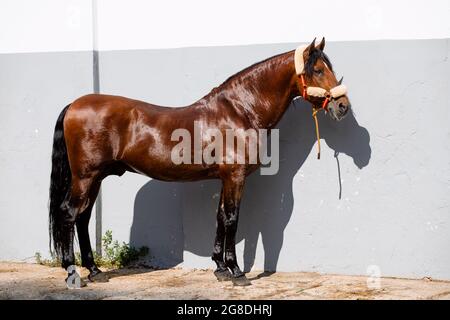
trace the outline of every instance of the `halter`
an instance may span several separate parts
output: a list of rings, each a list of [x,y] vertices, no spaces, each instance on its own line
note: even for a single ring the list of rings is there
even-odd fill
[[[307,100],[307,96],[312,96],[324,99],[320,108],[313,105],[312,113],[315,123],[316,135],[318,146],[318,153],[317,158],[320,159],[321,148],[320,147],[320,139],[319,126],[317,117],[317,113],[321,110],[328,112],[328,106],[329,102],[342,96],[346,94],[347,90],[346,86],[341,84],[328,90],[320,87],[313,87],[307,86],[304,76],[304,68],[303,53],[307,46],[299,46],[295,51],[295,56],[294,58],[296,73],[299,79],[298,86],[303,98],[303,99]]]

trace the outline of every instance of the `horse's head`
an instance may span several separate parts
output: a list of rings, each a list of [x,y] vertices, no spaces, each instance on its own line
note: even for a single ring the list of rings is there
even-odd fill
[[[303,70],[298,70],[297,61],[300,57],[296,57],[296,68],[299,75],[299,80],[302,87],[300,90],[303,97],[312,103],[317,108],[322,107],[327,110],[331,118],[338,121],[344,119],[350,108],[350,103],[346,93],[346,89],[341,83],[342,79],[338,81],[335,75],[330,61],[327,56],[323,51],[325,46],[325,39],[323,38],[319,45],[315,46],[315,40],[309,45],[297,54],[302,54],[301,69]]]

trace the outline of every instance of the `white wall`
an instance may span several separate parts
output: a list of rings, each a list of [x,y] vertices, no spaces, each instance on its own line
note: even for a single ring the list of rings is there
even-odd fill
[[[75,51],[92,50],[92,4],[90,0],[40,0],[36,1],[32,0],[1,0],[0,5],[0,53],[38,52],[61,51]]]
[[[311,41],[314,37],[326,36],[329,41],[369,40],[386,39],[425,39],[450,37],[450,0],[401,0],[393,1],[387,0],[371,1],[348,0],[343,2],[324,0],[314,2],[302,0],[252,0],[246,1],[236,0],[220,1],[198,0],[193,1],[173,0],[159,1],[125,0],[2,0],[0,4],[0,53],[92,50],[93,4],[97,4],[98,18],[99,50],[169,48],[195,46],[211,46],[297,42]]]
[[[450,37],[450,1],[446,0],[382,0],[374,1],[348,0],[344,1],[324,0],[316,1],[294,0],[255,0],[249,1],[235,0],[221,1],[199,0],[190,1],[176,0],[159,1],[156,6],[154,1],[136,0],[127,1],[117,0],[98,0],[99,16],[99,45],[101,50],[167,48],[194,46],[211,46],[297,42],[311,41],[315,37],[326,36],[327,40],[337,41],[390,39],[412,39],[445,38]]]

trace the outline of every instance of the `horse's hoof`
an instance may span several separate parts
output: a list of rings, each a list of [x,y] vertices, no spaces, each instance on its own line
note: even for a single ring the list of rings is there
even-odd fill
[[[82,288],[87,286],[87,282],[82,279],[80,279],[80,287]]]
[[[232,277],[232,282],[234,286],[247,286],[251,285],[251,283],[247,278],[245,275],[242,275],[238,277]]]
[[[218,270],[214,271],[214,275],[216,276],[217,280],[221,282],[222,281],[230,281],[232,277],[232,276],[231,272],[227,269],[223,270]]]
[[[88,276],[88,278],[90,282],[97,282],[101,283],[108,282],[109,280],[108,276],[104,273],[102,271],[98,270],[98,271],[91,272]]]

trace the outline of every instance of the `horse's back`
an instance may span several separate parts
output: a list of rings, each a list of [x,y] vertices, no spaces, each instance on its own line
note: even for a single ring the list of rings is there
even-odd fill
[[[153,107],[157,108],[159,106],[155,106],[142,101],[121,96],[101,94],[89,94],[81,97],[75,100],[71,105],[68,111],[69,115],[71,112],[84,110],[85,111],[89,110],[100,113],[109,111],[123,115],[132,108],[139,106]]]

